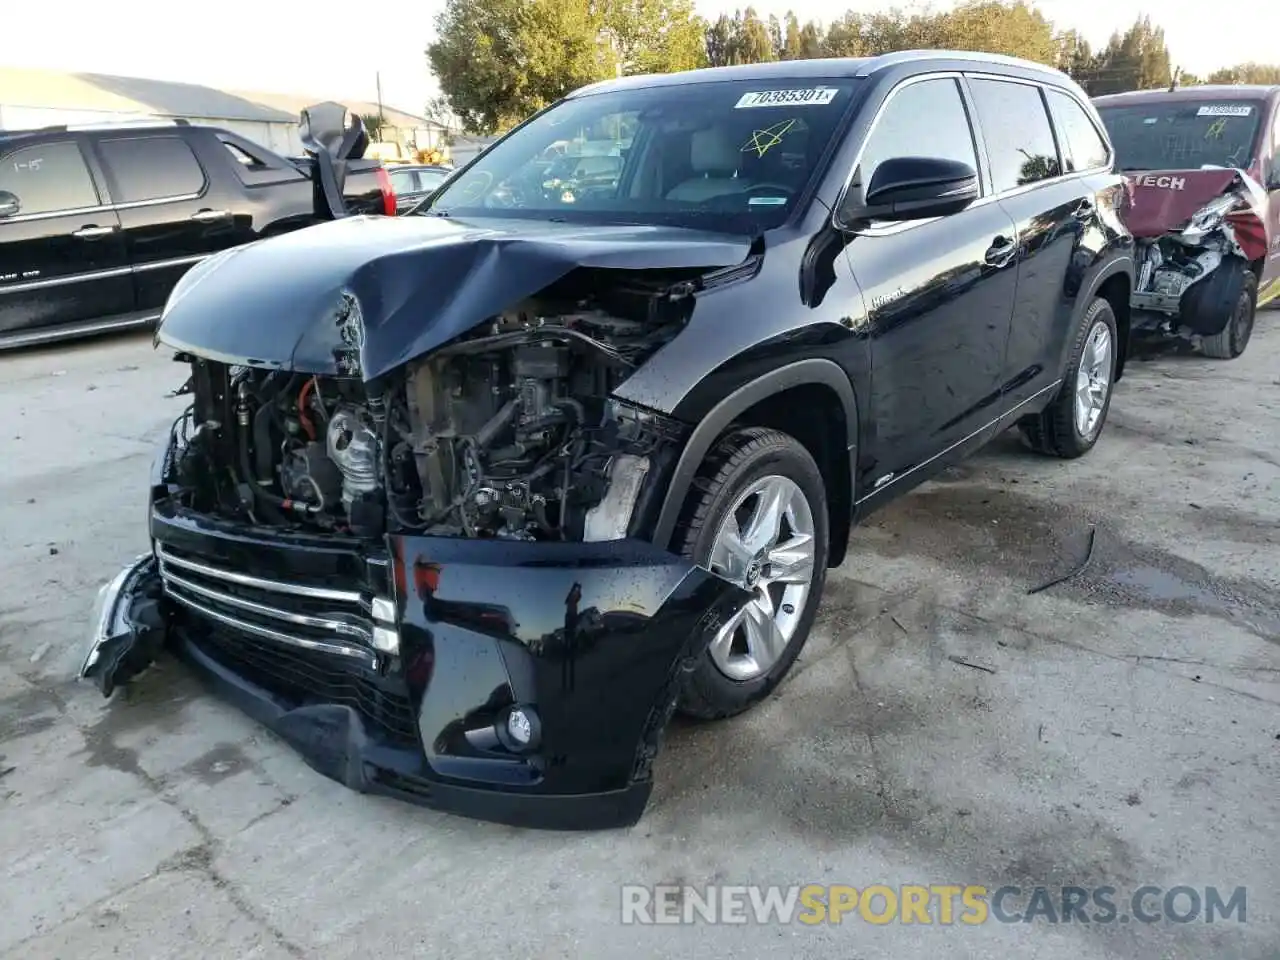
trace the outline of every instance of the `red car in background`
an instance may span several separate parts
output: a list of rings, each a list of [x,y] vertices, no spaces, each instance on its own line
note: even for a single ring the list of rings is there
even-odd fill
[[[1113,143],[1119,170],[1126,175],[1127,195],[1122,217],[1138,242],[1137,284],[1131,301],[1133,329],[1156,329],[1175,336],[1198,336],[1204,354],[1225,360],[1240,356],[1249,342],[1257,308],[1280,297],[1280,86],[1197,86],[1095,97],[1094,102]]]

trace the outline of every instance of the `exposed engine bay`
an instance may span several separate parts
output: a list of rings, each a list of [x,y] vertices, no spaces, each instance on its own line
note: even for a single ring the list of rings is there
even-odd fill
[[[1225,259],[1234,256],[1244,261],[1244,256],[1231,225],[1225,216],[1241,202],[1235,194],[1218,199],[1200,211],[1185,228],[1141,244],[1137,288],[1133,298],[1134,306],[1177,317],[1183,309],[1183,297],[1192,286],[1207,277],[1220,267]]]
[[[289,525],[375,538],[389,531],[445,536],[594,540],[624,538],[646,478],[663,470],[683,435],[681,424],[610,400],[611,391],[642,361],[671,338],[687,318],[689,298],[642,287],[566,302],[545,294],[495,318],[478,329],[370,384],[353,377],[317,376],[244,366],[232,367],[187,355],[177,357],[192,364],[192,406],[175,426],[175,455],[166,468],[185,508],[264,525]]]
[[[1244,271],[1266,251],[1265,193],[1244,171],[1213,168],[1176,174],[1136,174],[1132,179],[1124,216],[1137,241],[1138,270],[1131,302],[1135,310],[1148,312],[1171,329],[1181,326],[1206,335],[1222,329],[1231,300],[1224,278],[1231,267]]]

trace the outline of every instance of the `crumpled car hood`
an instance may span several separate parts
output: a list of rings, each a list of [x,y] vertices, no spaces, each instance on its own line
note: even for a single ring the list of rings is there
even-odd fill
[[[1121,212],[1123,221],[1136,238],[1153,238],[1184,227],[1195,213],[1211,201],[1227,192],[1239,181],[1256,186],[1250,177],[1242,171],[1230,168],[1144,171],[1126,174],[1126,200]],[[1265,204],[1265,196],[1258,187],[1258,193]]]
[[[227,363],[266,366],[306,373],[358,375],[370,381],[446,343],[580,267],[643,270],[723,268],[743,262],[750,252],[750,238],[665,227],[587,225],[515,220],[462,221],[437,217],[349,217],[225,251],[192,268],[173,290],[156,334],[156,343]]]

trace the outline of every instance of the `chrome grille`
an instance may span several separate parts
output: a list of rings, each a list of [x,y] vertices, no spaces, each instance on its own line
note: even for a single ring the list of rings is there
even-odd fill
[[[159,545],[156,553],[167,596],[185,608],[226,628],[238,630],[278,644],[355,660],[376,669],[379,655],[371,647],[374,627],[369,600],[359,592],[267,579],[221,568],[174,552],[170,547]]]

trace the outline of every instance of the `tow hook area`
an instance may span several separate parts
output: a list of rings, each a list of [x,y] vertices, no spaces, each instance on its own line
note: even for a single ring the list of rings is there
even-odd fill
[[[93,631],[87,653],[79,674],[80,679],[91,679],[108,699],[118,686],[126,684],[150,666],[164,645],[167,635],[167,622],[163,607],[163,589],[154,555],[146,554],[136,559],[99,590],[91,623]]]

